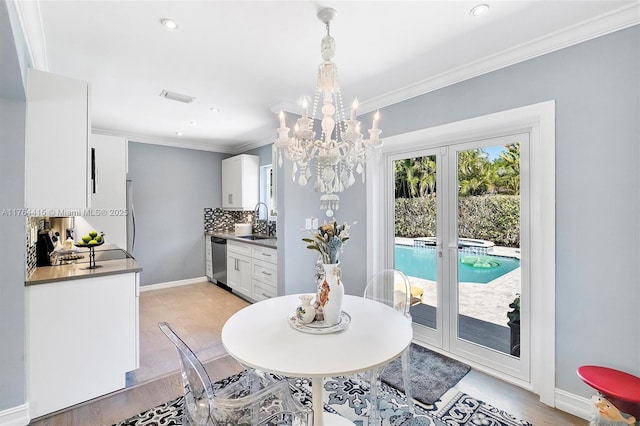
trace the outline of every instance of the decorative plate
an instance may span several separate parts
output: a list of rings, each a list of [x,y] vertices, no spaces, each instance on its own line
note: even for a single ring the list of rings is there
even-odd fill
[[[335,325],[329,326],[325,325],[323,321],[314,321],[307,324],[303,324],[298,321],[295,313],[289,315],[287,319],[292,328],[298,331],[311,334],[329,334],[339,332],[345,330],[351,322],[351,318],[349,314],[343,311],[340,313],[340,321]]]

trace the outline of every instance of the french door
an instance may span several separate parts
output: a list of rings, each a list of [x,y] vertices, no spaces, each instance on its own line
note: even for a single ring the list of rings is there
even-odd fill
[[[524,381],[530,382],[529,264],[529,132],[486,138],[391,154],[386,157],[387,194],[386,199],[394,202],[393,213],[387,216],[387,227],[393,229],[394,238],[388,238],[386,264],[407,273],[412,283],[412,312],[415,338],[452,354]]]

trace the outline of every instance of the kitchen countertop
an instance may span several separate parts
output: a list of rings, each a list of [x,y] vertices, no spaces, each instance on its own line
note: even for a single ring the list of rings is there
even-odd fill
[[[212,236],[245,243],[257,245],[270,248],[277,249],[277,238],[263,238],[255,240],[250,240],[236,235],[232,232],[225,232],[207,231],[204,235]]]
[[[31,285],[49,283],[68,280],[89,278],[110,275],[140,272],[142,269],[133,257],[128,258],[109,260],[96,260],[96,265],[100,267],[93,269],[84,269],[90,264],[87,262],[76,263],[64,265],[36,267],[28,276],[24,285]],[[95,254],[98,255],[98,249]]]

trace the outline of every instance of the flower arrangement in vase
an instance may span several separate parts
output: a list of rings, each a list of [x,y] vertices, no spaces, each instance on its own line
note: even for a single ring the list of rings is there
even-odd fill
[[[338,258],[343,249],[343,246],[348,242],[350,225],[346,223],[339,226],[334,218],[330,223],[325,223],[319,227],[317,231],[313,233],[313,238],[302,238],[304,242],[308,243],[307,248],[318,251],[322,260],[322,264],[333,264],[338,263]]]
[[[344,293],[344,287],[341,280],[341,271],[338,258],[344,246],[349,240],[349,230],[350,226],[346,223],[338,225],[334,218],[330,223],[325,223],[316,230],[311,238],[301,239],[308,244],[306,248],[318,251],[322,268],[319,275],[323,278],[319,286],[315,304],[316,310],[316,320],[323,320],[325,324],[329,326],[339,324],[342,310],[342,300]]]

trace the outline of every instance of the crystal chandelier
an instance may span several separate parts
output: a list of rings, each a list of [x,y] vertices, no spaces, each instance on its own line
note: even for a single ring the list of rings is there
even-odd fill
[[[369,139],[364,139],[360,129],[360,121],[356,120],[357,100],[353,103],[350,116],[346,116],[337,77],[337,66],[332,60],[335,54],[335,42],[330,33],[330,23],[337,13],[333,8],[326,8],[319,11],[317,16],[326,25],[327,35],[322,39],[321,46],[322,62],[319,67],[311,117],[308,116],[308,102],[303,100],[303,113],[295,125],[292,137],[286,126],[284,112],[279,112],[280,125],[275,146],[278,153],[278,165],[282,167],[282,152],[293,164],[292,178],[302,186],[306,185],[312,176],[312,160],[315,159],[315,178],[314,190],[323,194],[320,198],[320,207],[330,218],[339,207],[339,193],[355,183],[354,173],[361,175],[363,183],[365,179],[365,164],[371,157],[373,153],[381,148],[383,142],[379,138],[381,130],[377,128],[379,113],[374,114],[372,128],[368,130]],[[322,105],[320,109],[322,114],[320,138],[316,139],[313,127],[316,112],[322,97]]]

